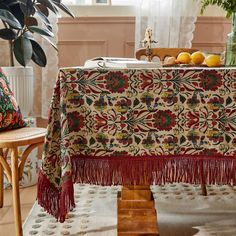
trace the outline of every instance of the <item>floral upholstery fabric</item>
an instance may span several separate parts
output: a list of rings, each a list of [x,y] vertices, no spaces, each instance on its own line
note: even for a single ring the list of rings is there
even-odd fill
[[[22,118],[22,115],[19,107],[17,103],[9,86],[9,83],[6,77],[3,73],[1,69],[0,70],[0,131],[13,129],[22,127],[26,126],[26,124]]]

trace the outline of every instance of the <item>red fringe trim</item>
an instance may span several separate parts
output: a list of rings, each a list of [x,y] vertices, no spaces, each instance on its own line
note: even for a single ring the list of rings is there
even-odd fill
[[[55,217],[61,222],[64,222],[66,214],[75,207],[74,196],[73,183],[77,182],[82,183],[105,185],[142,185],[146,184],[150,185],[155,184],[159,185],[161,184],[177,182],[183,182],[195,184],[229,184],[236,185],[236,157],[232,156],[231,157],[217,156],[212,157],[206,156],[194,156],[190,155],[178,156],[130,157],[130,156],[115,157],[105,156],[101,157],[87,156],[78,156],[71,157],[72,165],[72,178],[62,183],[61,188],[56,188],[54,184],[50,182],[41,170],[39,174],[38,185],[38,195],[37,193],[38,202],[46,211]]]
[[[146,184],[150,185],[155,184],[159,185],[167,183],[182,182],[196,184],[231,184],[236,185],[236,157],[213,156],[215,157],[186,155],[182,156],[170,156],[166,156],[146,157],[141,156],[139,157],[129,157],[125,156],[119,157],[103,157],[75,156],[71,159],[72,161],[73,182],[85,183],[103,185],[141,185]]]
[[[61,222],[64,222],[66,217],[67,213],[75,207],[74,198],[74,193],[73,184],[71,180],[62,183],[62,185],[60,189],[56,188],[54,184],[51,183],[43,173],[40,169],[37,188],[37,198],[39,205],[43,207],[48,213],[52,215],[56,218]]]

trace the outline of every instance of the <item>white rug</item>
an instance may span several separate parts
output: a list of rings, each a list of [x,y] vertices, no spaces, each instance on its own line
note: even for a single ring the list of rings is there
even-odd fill
[[[158,212],[158,224],[160,236],[188,236],[192,235],[201,236],[232,236],[236,235],[236,187],[224,186],[208,186],[208,196],[205,197],[201,195],[200,185],[178,184],[169,184],[164,186],[152,186],[152,191],[154,195],[156,204],[156,208]],[[116,186],[109,187],[105,187],[90,185],[81,185],[77,184],[75,187],[75,192],[76,208],[69,214],[69,218],[62,224],[57,222],[54,218],[44,212],[44,210],[35,203],[30,213],[23,226],[24,236],[28,236],[35,235],[39,236],[54,235],[64,235],[77,236],[81,235],[94,236],[115,236],[117,228],[117,191],[121,188]]]

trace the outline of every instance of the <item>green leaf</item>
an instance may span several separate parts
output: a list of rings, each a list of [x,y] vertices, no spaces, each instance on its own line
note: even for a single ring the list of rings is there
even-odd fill
[[[24,37],[30,39],[34,39],[34,38],[31,32],[27,31],[29,32],[26,32],[24,33]]]
[[[45,16],[49,17],[47,16],[49,16],[49,12],[48,8],[44,5],[42,4],[38,4],[37,6],[36,4],[36,8],[38,11],[36,12],[39,12]]]
[[[34,4],[36,4],[31,1],[33,0],[30,0],[25,3],[21,3],[20,5],[20,8],[24,15],[24,16],[28,16],[36,14],[35,13]]]
[[[0,29],[0,37],[6,40],[12,40],[16,39],[16,34],[14,30],[10,29]]]
[[[57,15],[58,13],[58,11],[52,2],[53,1],[47,0],[38,0],[37,2],[42,4],[52,11],[54,13]]]
[[[61,180],[61,178],[56,177],[55,180],[56,184],[59,186],[60,186]]]
[[[18,38],[13,42],[14,50],[14,54],[16,59],[22,66],[26,66],[29,62],[31,60],[32,54],[32,46],[31,41],[23,36],[22,36]]]
[[[28,29],[33,32],[36,33],[40,34],[41,35],[49,36],[50,37],[54,37],[54,34],[50,31],[48,29],[42,28],[38,26],[29,26]]]
[[[13,28],[18,29],[22,29],[22,27],[20,23],[12,13],[7,10],[1,9],[0,10],[0,19],[7,23],[7,24]]]
[[[225,139],[227,143],[230,143],[231,139],[231,137],[229,135],[225,134]]]
[[[90,145],[94,145],[92,144],[96,143],[96,141],[92,136],[89,141]]]
[[[18,4],[13,4],[10,6],[9,7],[10,11],[20,23],[23,29],[24,23],[24,16],[25,16],[21,9],[20,4],[16,3]],[[16,0],[17,2],[19,1],[17,0]]]
[[[33,51],[32,56],[32,60],[38,65],[42,67],[45,67],[47,63],[47,59],[45,54],[43,50],[39,44],[35,41],[34,40],[30,40],[30,41],[32,45],[32,49]]]
[[[87,97],[86,98],[86,102],[89,106],[90,105],[93,103],[93,100]]]
[[[186,140],[187,139],[183,136],[181,136],[180,140],[180,144],[183,144]]]
[[[228,105],[232,103],[232,100],[229,96],[226,100],[226,105]]]
[[[180,100],[183,104],[186,100],[186,98],[184,96],[180,95]]]
[[[42,12],[38,11],[37,12],[38,15],[44,23],[48,25],[51,25],[49,20],[48,19]]]
[[[53,1],[54,4],[63,11],[67,14],[73,17],[74,18],[75,17],[71,11],[70,12],[69,8],[66,7],[63,3],[59,3],[55,1]]]
[[[141,141],[141,139],[139,137],[135,136],[134,137],[135,141],[138,145]]]
[[[46,36],[42,35],[43,38],[51,44],[54,48],[54,49],[58,51],[58,49],[56,45],[48,38]]]
[[[37,26],[38,24],[37,19],[33,17],[25,17],[25,23],[27,27],[32,26]]]
[[[235,13],[236,7],[236,1],[234,0],[201,0],[201,14],[205,11],[206,7],[210,5],[216,5],[221,8],[227,12],[226,16],[227,18],[231,16],[234,11]]]
[[[134,101],[133,105],[136,106],[140,104],[138,103],[140,103],[138,99],[136,98]]]

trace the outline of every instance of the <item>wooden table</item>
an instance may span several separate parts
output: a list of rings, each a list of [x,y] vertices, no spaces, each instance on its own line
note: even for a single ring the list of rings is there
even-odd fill
[[[236,139],[236,68],[177,68],[137,69],[61,68],[59,74],[52,99],[41,171],[39,175],[38,190],[38,203],[63,223],[67,212],[75,206],[73,192],[73,182],[107,185],[114,185],[133,186],[182,182],[204,184],[236,184],[236,151],[235,147]],[[137,219],[140,226],[147,214],[153,215],[146,223],[154,235],[159,231],[154,227],[155,215],[151,194],[147,189],[129,189],[125,187],[118,200],[118,230],[120,234],[127,226],[122,222],[132,218],[134,211],[139,212]],[[148,206],[146,212],[132,209],[132,207]],[[138,192],[146,197],[142,202],[136,198]],[[135,202],[130,202],[130,196],[134,198]],[[137,206],[136,200],[141,204]]]

